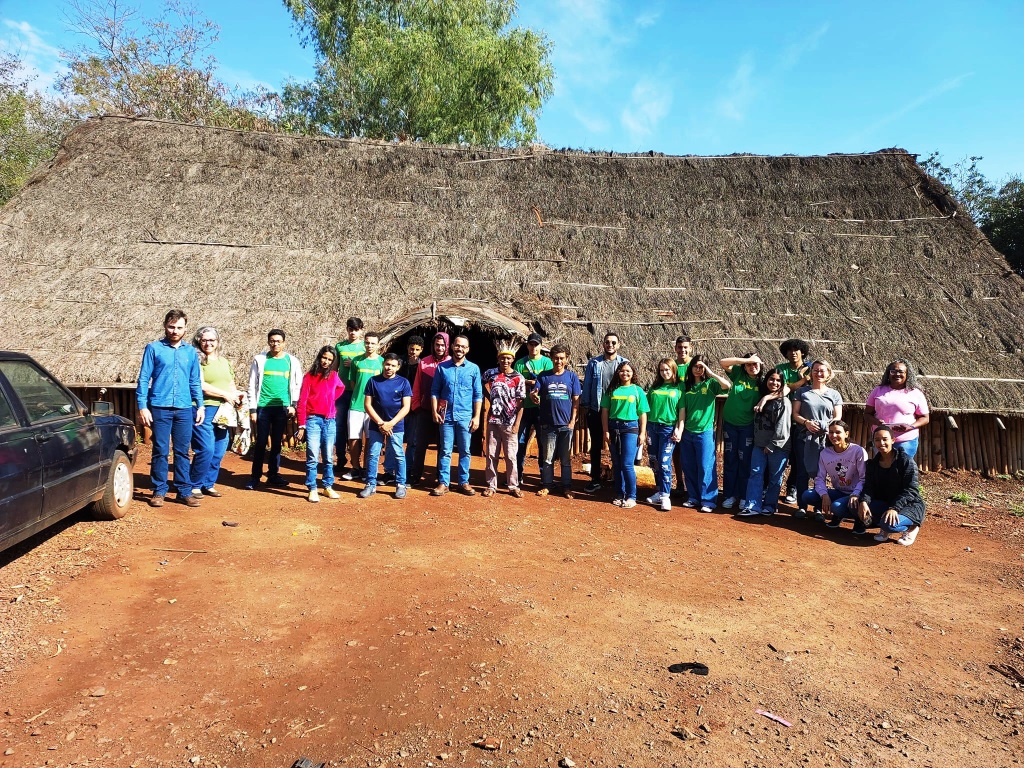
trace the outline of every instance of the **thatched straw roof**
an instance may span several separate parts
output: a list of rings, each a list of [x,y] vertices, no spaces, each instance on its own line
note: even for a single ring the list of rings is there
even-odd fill
[[[626,354],[647,367],[670,349],[673,338],[685,328],[713,358],[754,350],[776,361],[778,340],[794,336],[812,339],[812,352],[844,370],[835,383],[849,402],[861,402],[889,360],[905,355],[928,377],[921,383],[937,409],[1024,410],[1024,326],[1019,315],[1024,285],[943,189],[901,149],[865,155],[680,157],[551,151],[545,148],[505,151],[291,137],[108,117],[84,123],[69,136],[60,152],[0,214],[0,260],[8,266],[0,317],[5,347],[29,351],[69,382],[133,382],[143,343],[160,335],[163,311],[180,306],[190,314],[190,326],[216,324],[238,366],[263,347],[267,328],[284,326],[293,349],[307,362],[317,347],[340,336],[346,316],[361,315],[369,326],[401,330],[400,318],[454,313],[501,328],[538,328],[549,342],[567,341],[575,363],[596,352],[605,329],[617,329]]]

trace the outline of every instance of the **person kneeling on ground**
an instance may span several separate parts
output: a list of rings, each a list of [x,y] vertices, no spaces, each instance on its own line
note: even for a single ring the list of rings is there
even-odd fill
[[[891,533],[903,533],[896,542],[904,546],[913,545],[925,518],[925,506],[919,490],[917,465],[902,449],[895,445],[891,428],[879,427],[873,435],[873,441],[877,454],[866,463],[866,475],[859,505],[860,521],[867,527],[880,526],[880,532],[874,536],[876,541],[888,541]]]
[[[859,497],[863,487],[867,454],[862,446],[849,443],[849,426],[839,419],[830,423],[828,430],[828,444],[819,455],[819,466],[813,488],[804,492],[801,497],[801,507],[814,507],[816,520],[824,521],[824,513],[828,512],[832,516],[827,526],[838,529],[844,517],[855,517]]]

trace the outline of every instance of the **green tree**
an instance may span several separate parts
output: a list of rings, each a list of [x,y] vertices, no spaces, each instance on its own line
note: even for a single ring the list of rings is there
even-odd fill
[[[984,218],[989,204],[995,195],[995,188],[977,167],[977,163],[984,158],[980,156],[973,156],[959,160],[950,167],[944,166],[939,151],[934,151],[920,163],[923,169],[944,184],[968,212],[976,224],[980,225]]]
[[[29,87],[30,82],[19,76],[20,60],[16,56],[0,54],[0,206],[15,195],[36,168],[54,155],[67,125],[67,120],[57,105]]]
[[[1024,180],[1016,176],[1004,184],[990,202],[980,228],[995,248],[1005,255],[1015,271],[1024,275]]]
[[[524,144],[537,138],[536,115],[552,91],[553,69],[550,63],[551,44],[543,34],[509,26],[516,9],[515,0],[284,0],[303,35],[303,43],[314,46],[317,56],[316,78],[311,82],[286,84],[282,95],[288,122],[305,131],[319,130],[336,135],[386,139],[420,139],[436,143],[465,143],[488,146]]]
[[[216,59],[208,53],[218,38],[219,28],[185,0],[166,0],[162,13],[154,18],[143,17],[137,9],[116,0],[68,0],[69,24],[86,39],[79,49],[63,52],[69,71],[57,85],[75,114],[80,117],[108,114],[123,114],[230,127],[271,129],[277,106],[277,94],[266,92],[237,94],[216,76]]]

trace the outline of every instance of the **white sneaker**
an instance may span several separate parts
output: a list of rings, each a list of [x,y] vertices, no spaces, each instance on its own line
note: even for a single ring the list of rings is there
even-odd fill
[[[874,535],[873,537],[874,541],[883,542],[889,541],[889,533],[884,531],[880,531],[880,532]]]
[[[916,539],[920,529],[919,525],[909,529],[897,540],[897,543],[903,546],[909,546],[913,544]]]
[[[710,506],[705,505],[700,508],[700,512],[703,513],[710,513],[714,512],[714,508]]]
[[[314,488],[309,490],[308,496],[307,498],[309,502],[314,503],[319,503],[319,497],[317,489]]]
[[[689,500],[686,501],[681,505],[685,508],[693,509],[697,507],[697,506],[696,502]]]
[[[200,488],[194,488],[191,493],[192,496],[197,497],[203,497],[202,489]]]
[[[721,506],[725,509],[730,509],[734,507],[736,503],[737,499],[734,497],[729,497],[722,502]]]
[[[662,501],[663,495],[661,492],[657,492],[652,495],[646,498],[647,503],[655,505],[659,504]]]
[[[324,494],[327,498],[332,499],[339,499],[340,495],[331,487],[325,487]]]
[[[624,509],[628,508],[632,508],[636,506],[636,500],[631,498],[623,500],[621,505]]]
[[[663,494],[660,500],[660,507],[661,511],[666,512],[671,511],[672,507],[670,495],[666,494]]]

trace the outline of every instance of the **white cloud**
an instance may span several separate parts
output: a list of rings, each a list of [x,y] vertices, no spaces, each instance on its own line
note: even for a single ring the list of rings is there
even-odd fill
[[[749,53],[744,53],[725,87],[725,93],[715,101],[714,111],[718,117],[734,122],[741,122],[746,119],[747,111],[757,95],[757,91],[754,80],[755,76],[755,68],[753,55]]]
[[[672,102],[672,91],[664,82],[640,81],[633,87],[630,102],[622,111],[621,122],[634,141],[642,140],[650,136],[657,128],[660,122],[669,112]]]
[[[597,134],[606,133],[610,127],[609,122],[603,117],[586,113],[579,109],[574,109],[572,113],[574,118],[581,123],[586,130],[590,133]]]
[[[968,72],[948,79],[906,103],[900,107],[865,127],[855,136],[847,141],[851,144],[859,143],[880,129],[904,117],[929,102],[952,90],[956,89],[967,79],[972,76],[974,72]]]
[[[44,90],[52,87],[59,77],[66,73],[66,67],[62,64],[59,49],[47,43],[39,32],[27,22],[3,18],[0,30],[0,51],[17,56],[21,61],[20,77],[29,80],[31,87]]]
[[[661,15],[660,11],[652,11],[654,10],[642,13],[634,19],[634,24],[637,28],[642,29],[650,27],[657,23]]]
[[[826,34],[831,26],[826,22],[820,25],[804,38],[786,47],[781,57],[777,69],[784,71],[794,68],[805,54],[812,52],[817,49],[821,40]]]

